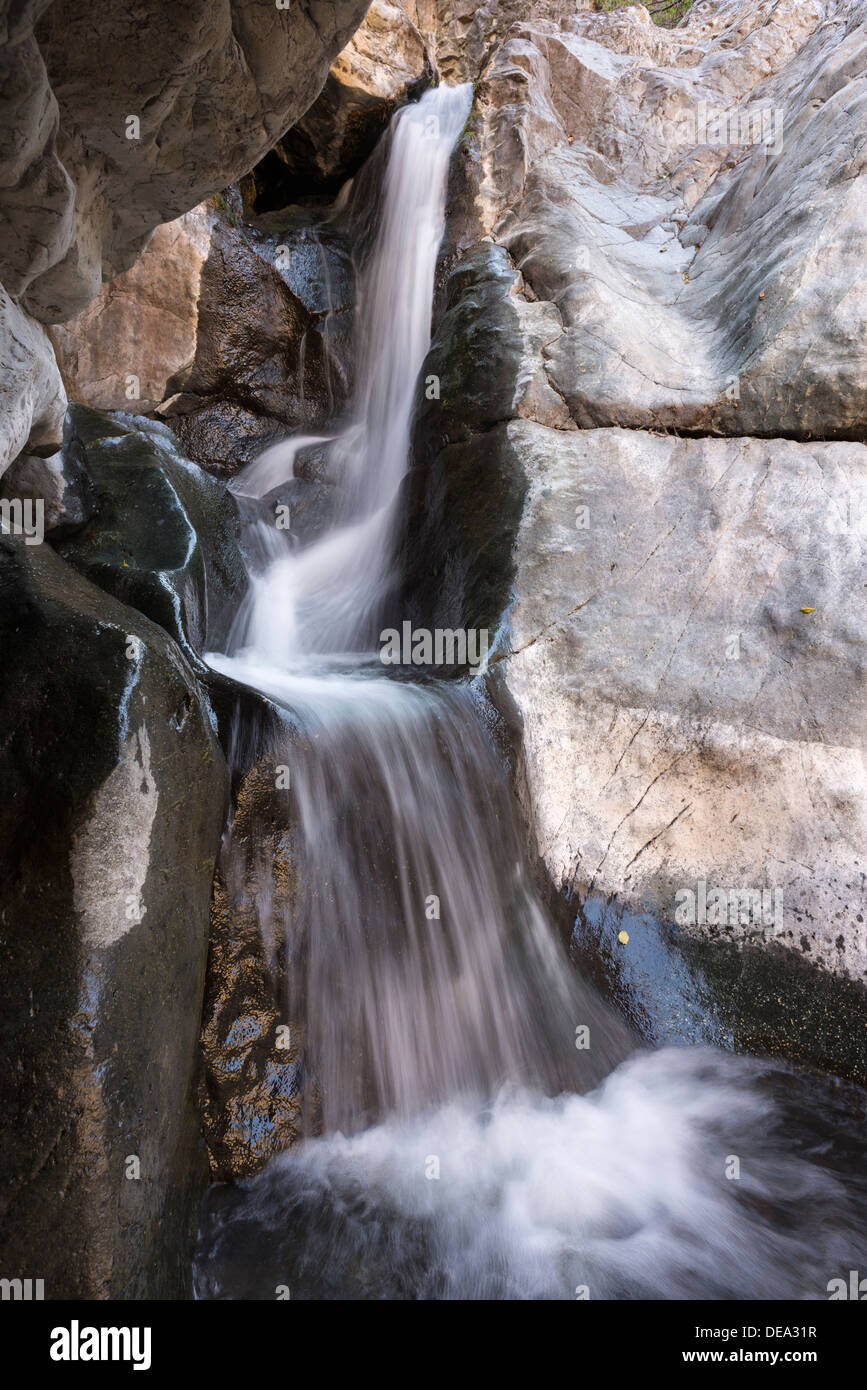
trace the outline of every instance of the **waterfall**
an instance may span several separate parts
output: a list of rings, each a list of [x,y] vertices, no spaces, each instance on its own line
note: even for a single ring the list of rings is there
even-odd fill
[[[506,1081],[551,1089],[591,1085],[623,1050],[622,1031],[569,969],[530,885],[504,777],[467,693],[387,678],[375,654],[362,649],[389,579],[399,486],[408,466],[410,427],[420,371],[428,348],[436,260],[444,229],[446,182],[450,155],[469,109],[470,87],[436,88],[394,118],[375,239],[359,286],[356,398],[347,423],[313,442],[329,442],[346,485],[327,536],[297,551],[265,516],[249,513],[257,572],[231,632],[229,654],[209,653],[212,666],[265,693],[292,712],[300,727],[290,747],[271,751],[274,765],[291,764],[290,819],[298,828],[302,860],[296,904],[281,925],[290,981],[289,1013],[304,1020],[307,1064],[317,1079],[326,1129],[352,1130],[374,1116],[418,1113],[425,1105],[464,1094],[490,1094]],[[310,436],[300,436],[269,449],[242,474],[235,488],[241,498],[267,492],[285,481]],[[573,1047],[575,1028],[592,1024],[598,1037],[593,1054]],[[273,909],[267,882],[258,909],[273,933]]]
[[[313,443],[329,444],[329,466],[341,485],[341,501],[328,536],[299,552],[275,549],[273,527],[262,520],[256,535],[263,567],[256,576],[231,634],[231,650],[285,665],[312,655],[365,649],[376,637],[378,610],[389,580],[397,493],[408,464],[409,433],[420,370],[430,342],[430,322],[436,260],[443,233],[447,173],[452,150],[469,113],[471,86],[438,87],[398,113],[392,126],[375,243],[361,278],[358,297],[357,382],[351,418],[336,435],[289,440],[264,451],[232,484],[239,497],[260,498],[291,477],[298,450]]]
[[[278,934],[287,954],[288,1016],[303,1019],[306,1067],[321,1093],[321,1132],[275,1160],[254,1180],[212,1192],[200,1240],[196,1280],[198,1297],[271,1297],[288,1282],[292,1298],[391,1297],[543,1298],[606,1297],[822,1297],[820,1283],[856,1259],[846,1227],[863,1226],[864,1202],[821,1155],[822,1136],[794,1151],[791,1114],[809,1135],[814,1083],[777,1066],[697,1048],[636,1051],[625,1028],[570,967],[531,883],[504,773],[479,714],[480,689],[392,678],[371,649],[392,575],[399,486],[408,465],[410,427],[429,337],[436,258],[444,230],[447,171],[470,101],[469,87],[439,87],[393,118],[374,239],[360,278],[357,311],[357,379],[353,408],[319,437],[299,436],[269,448],[233,485],[244,508],[251,581],[224,652],[206,657],[214,668],[262,692],[288,713],[286,734],[260,750],[264,761],[292,767],[286,815],[298,864],[292,911],[275,912],[267,874],[261,875],[256,906],[264,935]],[[292,476],[296,458],[310,444],[325,448],[339,487],[327,533],[301,548],[273,526],[266,497]],[[222,852],[240,885],[256,846],[234,841],[230,826]],[[728,1182],[726,1160],[740,1155],[744,1177]]]

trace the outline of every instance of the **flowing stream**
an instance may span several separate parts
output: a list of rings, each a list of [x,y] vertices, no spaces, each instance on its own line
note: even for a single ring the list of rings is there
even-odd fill
[[[212,667],[265,694],[286,712],[286,725],[261,756],[291,766],[291,808],[298,862],[298,888],[291,913],[275,913],[267,872],[256,905],[271,950],[277,933],[287,958],[287,1016],[304,1019],[305,1066],[316,1081],[320,1108],[307,1138],[249,1181],[212,1188],[199,1240],[195,1292],[202,1298],[325,1298],[826,1297],[826,1284],[864,1260],[867,1195],[859,1164],[863,1098],[854,1088],[780,1065],[699,1048],[639,1049],[625,1026],[573,970],[531,884],[506,778],[486,724],[481,686],[393,678],[378,659],[375,642],[393,575],[399,487],[408,465],[410,425],[429,337],[436,259],[444,231],[448,162],[471,105],[469,86],[431,90],[392,121],[375,231],[358,291],[356,386],[352,411],[323,436],[289,439],[264,452],[233,485],[243,509],[251,583],[223,652],[207,655]],[[336,487],[329,527],[301,548],[275,526],[266,498],[290,478],[301,451],[323,448]]]

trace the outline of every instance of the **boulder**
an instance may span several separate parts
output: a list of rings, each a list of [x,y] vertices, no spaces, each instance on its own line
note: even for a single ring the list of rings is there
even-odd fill
[[[42,535],[58,540],[81,529],[92,517],[94,508],[93,487],[80,441],[68,435],[66,444],[58,449],[49,445],[43,454],[22,454],[0,479],[0,496],[31,506],[34,510],[27,514],[37,522],[40,515]]]
[[[207,945],[210,886],[226,803],[226,771],[206,700],[178,648],[159,627],[90,583],[45,546],[0,539],[0,619],[4,657],[0,687],[0,757],[4,789],[0,833],[3,862],[2,953],[3,1142],[0,1151],[0,1236],[6,1273],[45,1279],[46,1298],[174,1298],[188,1295],[190,1250],[206,1171],[196,1111],[197,1043]]]
[[[246,572],[237,541],[237,519],[232,499],[223,487],[184,455],[168,427],[160,422],[122,415],[111,415],[72,405],[69,429],[84,451],[95,498],[95,514],[85,527],[56,545],[61,555],[95,584],[146,615],[174,638],[199,674],[204,674],[199,658],[202,651],[217,641],[222,622],[229,620],[246,586]]]
[[[209,246],[200,277],[195,333],[195,353],[189,366],[168,380],[158,414],[169,422],[190,455],[205,468],[223,477],[231,476],[276,438],[296,429],[319,424],[341,409],[347,397],[351,335],[352,269],[348,244],[337,228],[275,215],[262,222],[245,220],[235,190],[217,200],[209,211]]]

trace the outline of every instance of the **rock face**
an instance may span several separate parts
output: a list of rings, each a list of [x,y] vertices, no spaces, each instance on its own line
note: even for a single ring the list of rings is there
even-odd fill
[[[720,934],[750,940],[763,934],[855,979],[867,975],[867,938],[862,860],[867,817],[863,780],[865,630],[864,532],[852,519],[867,516],[867,449],[859,444],[674,438],[616,429],[555,433],[523,420],[507,426],[510,447],[529,484],[516,544],[515,600],[503,659],[508,687],[524,719],[524,751],[539,840],[556,882],[617,891],[677,921],[677,893],[705,880],[711,887],[780,890],[781,915],[717,922]]]
[[[570,17],[579,11],[593,9],[593,0],[482,0],[482,4],[474,0],[402,0],[402,7],[422,33],[440,78],[451,84],[476,80],[493,51],[516,22],[536,18],[556,21]]]
[[[0,685],[3,867],[2,950],[3,1139],[1,1240],[7,1269],[44,1280],[46,1297],[179,1297],[189,1290],[189,1252],[205,1170],[195,1107],[198,1029],[208,933],[208,899],[226,797],[226,768],[198,685],[175,644],[158,626],[87,582],[48,548],[5,537],[0,540],[0,619],[4,656]]]
[[[210,249],[210,216],[204,204],[156,229],[143,254],[130,270],[103,285],[95,300],[80,314],[65,323],[52,326],[49,333],[70,398],[101,410],[124,410],[140,414],[152,411],[165,397],[168,380],[191,368],[196,354],[202,269]]]
[[[743,4],[741,0],[704,0],[675,31],[657,29],[641,5],[609,15],[578,16],[561,25],[517,25],[484,71],[476,99],[475,188],[479,226],[508,249],[534,298],[555,305],[563,323],[543,353],[548,378],[582,428],[606,425],[801,438],[860,438],[864,430],[866,295],[857,268],[867,227],[863,74],[867,57],[867,20],[858,4]]]
[[[854,263],[865,234],[865,18],[858,4],[705,2],[676,30],[658,30],[642,8],[516,23],[483,69],[453,178],[450,244],[434,344],[421,376],[439,376],[440,400],[421,402],[407,495],[409,580],[403,611],[438,626],[500,627],[488,678],[500,707],[523,727],[523,766],[517,781],[541,863],[579,913],[575,950],[604,957],[611,987],[643,996],[648,1033],[695,1037],[684,1017],[702,991],[723,1035],[867,1076],[863,1021],[867,942],[863,915],[865,586],[865,300]],[[744,142],[716,110],[757,112],[769,142]],[[640,924],[624,949],[616,935],[628,917]],[[673,1004],[677,971],[692,980]],[[804,999],[822,999],[805,1026]]]
[[[375,0],[352,39],[333,64],[323,90],[311,108],[277,144],[260,167],[251,176],[257,208],[262,211],[302,201],[311,194],[335,195],[345,180],[356,173],[373,148],[397,106],[418,96],[434,77],[424,40],[402,7],[384,0]]]
[[[66,396],[51,344],[43,328],[19,309],[0,285],[0,477],[30,441],[31,445],[60,441],[66,402]]]
[[[327,224],[319,228],[289,214],[251,223],[241,222],[236,208],[221,199],[220,206],[208,209],[209,245],[201,276],[196,322],[196,352],[190,365],[166,383],[167,398],[159,408],[193,458],[206,468],[225,477],[234,473],[274,438],[319,421],[344,405],[348,386],[351,325],[352,270],[348,248],[338,230]]]
[[[181,9],[167,0],[150,0],[132,16],[109,1],[76,0],[62,6],[35,0],[5,13],[2,32],[3,148],[0,205],[7,222],[0,277],[8,292],[41,322],[60,322],[80,312],[98,294],[101,282],[130,269],[156,225],[172,220],[246,172],[314,101],[325,80],[329,65],[364,16],[366,0],[291,0],[281,9],[268,0],[197,0]]]

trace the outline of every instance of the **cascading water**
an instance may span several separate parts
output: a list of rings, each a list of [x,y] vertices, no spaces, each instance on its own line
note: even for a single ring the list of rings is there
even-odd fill
[[[257,459],[234,485],[240,496],[261,497],[289,478],[299,451],[315,443],[330,444],[329,463],[341,486],[341,499],[328,536],[299,552],[288,551],[267,521],[257,527],[255,539],[263,562],[231,633],[231,650],[271,659],[280,667],[317,653],[329,654],[370,649],[378,633],[378,609],[388,584],[398,488],[407,468],[409,435],[418,375],[429,345],[431,305],[437,255],[442,236],[446,181],[451,152],[470,109],[470,87],[439,88],[399,113],[393,124],[375,247],[360,281],[355,406],[348,424],[335,436],[303,437],[275,445]]]
[[[303,1021],[306,1066],[318,1084],[321,1130],[241,1186],[213,1190],[201,1236],[196,1278],[199,1297],[273,1297],[276,1285],[290,1284],[292,1297],[574,1297],[579,1286],[595,1297],[823,1297],[826,1280],[858,1260],[867,1194],[835,1170],[809,1112],[818,1089],[840,1135],[857,1122],[857,1093],[777,1067],[704,1049],[635,1050],[624,1028],[567,965],[530,883],[503,773],[478,714],[474,689],[390,679],[371,650],[392,574],[398,491],[408,463],[410,423],[429,336],[435,265],[444,225],[447,170],[470,100],[469,87],[440,88],[400,112],[392,123],[379,217],[358,296],[358,375],[353,412],[327,435],[292,439],[267,450],[234,485],[245,509],[251,581],[224,654],[209,654],[211,665],[291,711],[292,739],[259,750],[268,761],[291,764],[291,816],[298,848],[298,890],[291,913],[276,923],[266,873],[257,907],[264,932],[282,934],[289,982],[288,1014]],[[327,533],[298,550],[274,526],[262,499],[287,480],[300,453],[312,444],[326,449],[338,496]],[[738,1154],[743,1177],[728,1181],[725,1161]],[[223,854],[248,854],[229,829]],[[575,1047],[576,1030],[589,1027],[590,1049]]]

